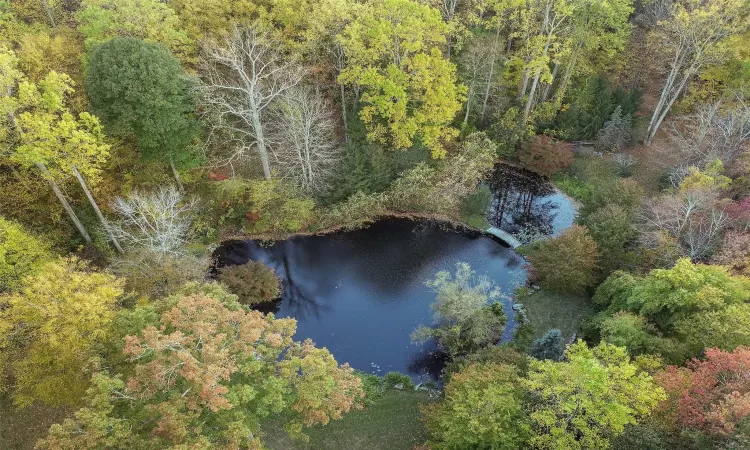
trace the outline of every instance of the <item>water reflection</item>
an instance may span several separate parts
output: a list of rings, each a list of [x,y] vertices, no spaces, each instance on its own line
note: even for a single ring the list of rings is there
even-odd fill
[[[517,285],[525,282],[524,260],[510,249],[479,233],[457,233],[434,223],[403,220],[379,221],[366,229],[323,236],[297,237],[270,245],[261,245],[253,241],[224,243],[215,253],[218,265],[243,264],[250,260],[261,261],[276,271],[283,281],[283,299],[263,309],[282,317],[292,317],[298,320],[297,339],[310,338],[320,346],[326,346],[340,362],[348,362],[356,369],[379,374],[398,371],[417,377],[426,374],[436,380],[446,360],[434,342],[416,345],[410,341],[410,333],[420,325],[429,325],[433,321],[430,305],[435,296],[423,283],[441,270],[453,270],[458,261],[466,261],[480,274],[486,274],[498,284],[504,292],[510,294]],[[508,298],[503,306],[509,318],[505,339],[509,338],[515,325],[515,316]]]
[[[549,180],[533,172],[503,164],[497,164],[489,182],[493,197],[487,220],[494,226],[509,232],[524,243],[528,243],[538,237],[556,235],[574,223],[575,208],[567,197],[557,191]]]

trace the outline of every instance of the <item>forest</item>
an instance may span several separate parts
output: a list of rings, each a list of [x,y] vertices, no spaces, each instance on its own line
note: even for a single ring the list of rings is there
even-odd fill
[[[285,449],[494,450],[643,449],[750,449],[750,0],[0,0],[0,449]]]

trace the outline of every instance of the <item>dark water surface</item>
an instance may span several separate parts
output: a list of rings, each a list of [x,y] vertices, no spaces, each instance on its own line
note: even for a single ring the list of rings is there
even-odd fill
[[[493,194],[493,198],[488,215],[488,220],[492,225],[510,233],[524,243],[528,243],[535,237],[556,236],[574,223],[576,209],[570,199],[557,190],[549,180],[533,172],[503,164],[497,164],[488,184]]]
[[[526,281],[523,258],[493,238],[475,233],[456,232],[434,223],[395,219],[378,222],[365,229],[322,236],[297,237],[265,246],[252,241],[225,242],[215,253],[219,265],[242,264],[252,260],[261,261],[276,271],[283,281],[284,289],[282,299],[274,304],[272,310],[279,317],[292,317],[298,320],[296,339],[310,338],[319,346],[327,347],[340,363],[347,362],[356,369],[381,375],[395,370],[416,377],[427,374],[435,380],[444,364],[444,356],[438,351],[434,342],[418,345],[410,343],[410,333],[421,324],[429,325],[433,322],[430,306],[436,296],[423,284],[441,270],[454,270],[456,262],[467,261],[478,274],[486,274],[499,285],[505,294],[511,294],[516,286]],[[504,300],[504,307],[509,320],[504,339],[509,339],[516,322],[509,298]]]

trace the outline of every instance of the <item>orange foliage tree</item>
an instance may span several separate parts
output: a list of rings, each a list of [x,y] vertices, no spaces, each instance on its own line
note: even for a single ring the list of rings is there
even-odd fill
[[[574,158],[571,144],[556,140],[550,136],[544,135],[536,135],[528,141],[523,144],[519,150],[518,157],[521,164],[527,169],[547,177],[550,177],[560,170],[569,167],[573,162]]]
[[[230,295],[211,284],[178,299],[170,299],[155,323],[147,324],[139,333],[126,336],[123,352],[128,361],[127,377],[100,374],[96,376],[85,407],[61,425],[53,425],[48,438],[40,443],[40,448],[188,448],[262,448],[260,422],[267,417],[279,417],[291,436],[304,438],[302,427],[327,423],[358,405],[363,393],[360,380],[347,365],[339,366],[328,350],[316,348],[310,340],[300,343],[292,340],[297,325],[294,319],[280,319],[245,309]],[[132,315],[133,319],[148,316],[147,306],[143,311]]]
[[[750,417],[750,347],[739,347],[731,352],[710,348],[705,351],[706,358],[702,360],[694,359],[687,364],[687,368],[670,366],[664,371],[656,375],[656,380],[665,389],[668,399],[660,404],[661,414],[671,426],[677,429],[691,428],[722,436],[732,435],[743,420]]]

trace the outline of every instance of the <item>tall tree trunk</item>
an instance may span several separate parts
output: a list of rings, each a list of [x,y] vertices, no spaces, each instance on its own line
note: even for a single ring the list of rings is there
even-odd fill
[[[111,241],[118,252],[122,254],[124,252],[118,241],[114,236],[106,225],[106,221],[99,207],[82,176],[79,172],[77,168],[73,165],[73,171],[75,175],[86,195],[90,203],[102,225],[106,231]]]
[[[58,199],[67,213],[69,217],[74,224],[78,231],[87,243],[91,243],[92,239],[78,218],[57,184],[49,174],[48,170],[44,164],[39,161],[36,165],[42,173],[43,177],[48,181]]]
[[[665,107],[663,107],[661,112],[653,126],[649,130],[645,144],[648,145],[652,142],[661,124],[665,118],[669,111],[684,88],[690,76],[689,74],[686,74],[681,81],[676,90],[672,95]]]
[[[534,97],[536,89],[538,85],[541,74],[541,69],[539,69],[536,74],[533,80],[530,90],[529,94],[524,110],[523,121],[524,123],[528,120],[533,102]]]
[[[484,122],[488,101],[490,95],[494,73],[494,69],[497,59],[496,51],[499,44],[500,28],[498,27],[495,38],[491,54],[490,69],[488,76],[487,81],[482,107],[480,113],[480,121]]]
[[[49,0],[41,0],[42,4],[43,7],[48,18],[50,22],[50,26],[54,29],[56,26],[52,11],[49,4]]]
[[[467,98],[465,108],[465,115],[463,120],[463,124],[464,128],[467,125],[470,111],[471,104],[471,100],[473,93],[473,85],[472,85],[467,94]]]
[[[346,103],[345,88],[343,84],[340,84],[341,103],[342,109],[342,117],[345,135],[346,134],[348,133],[347,116]]]
[[[549,97],[549,93],[557,75],[557,73],[559,69],[559,63],[555,63],[552,73],[552,78],[549,83],[545,84],[544,88],[542,92],[541,97],[542,101],[546,101]]]
[[[172,170],[173,175],[178,186],[178,190],[181,192],[184,192],[184,187],[180,177],[179,172],[176,167],[174,163],[174,161],[172,157],[170,157],[169,161],[171,170]]]

